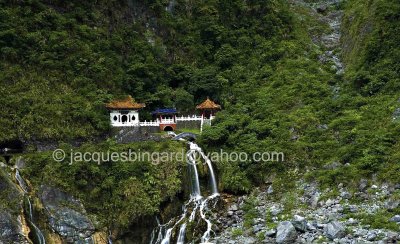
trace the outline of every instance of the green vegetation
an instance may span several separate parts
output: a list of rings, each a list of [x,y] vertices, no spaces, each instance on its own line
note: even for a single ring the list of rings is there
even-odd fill
[[[11,210],[9,211],[13,214],[19,215],[19,206],[21,199],[22,201],[22,196],[19,191],[13,184],[10,180],[9,178],[3,170],[4,169],[0,169],[0,209],[6,209]]]
[[[380,229],[385,229],[397,231],[400,231],[400,228],[398,224],[394,222],[390,222],[390,219],[393,215],[393,213],[390,213],[384,210],[380,210],[377,212],[372,214],[364,213],[348,214],[348,217],[353,217],[351,218],[359,219],[363,225],[370,225],[372,229],[373,228]]]
[[[400,25],[400,2],[393,0],[348,0],[334,7],[344,10],[342,54],[346,69],[345,75],[338,75],[331,69],[331,63],[323,64],[318,60],[325,50],[312,42],[315,37],[330,31],[326,23],[320,23],[307,8],[282,0],[220,0],[188,1],[178,0],[171,11],[165,11],[168,1],[162,0],[130,1],[50,1],[30,0],[26,1],[1,1],[0,6],[0,104],[0,143],[8,140],[35,141],[71,141],[77,139],[89,140],[105,135],[109,129],[107,112],[104,108],[104,103],[115,97],[127,94],[148,105],[141,118],[150,119],[149,111],[157,107],[174,106],[183,113],[192,112],[195,104],[209,96],[224,106],[211,126],[205,128],[199,142],[206,152],[218,150],[244,152],[250,155],[256,152],[276,151],[285,153],[284,162],[255,162],[251,161],[216,162],[220,189],[232,193],[248,193],[256,186],[265,184],[272,175],[275,193],[294,188],[293,183],[305,174],[309,181],[316,181],[326,187],[345,182],[352,187],[361,179],[376,175],[378,180],[398,183],[400,168],[400,100],[400,44],[398,36]],[[90,212],[98,215],[104,224],[119,223],[125,227],[136,218],[157,212],[160,203],[180,192],[180,169],[178,161],[155,166],[148,161],[132,163],[79,163],[53,162],[50,152],[30,154],[28,168],[23,172],[35,187],[44,183],[58,186],[82,199]],[[110,140],[97,144],[85,144],[79,150],[98,151],[136,149],[160,149],[174,151],[181,148],[181,144],[170,142],[117,145]],[[248,202],[245,219],[247,227],[254,216],[253,203]],[[281,194],[288,209],[292,208],[295,195]],[[387,225],[378,218],[372,217],[371,223]],[[72,147],[66,144],[61,147],[68,152]],[[336,161],[338,166],[329,168]]]
[[[257,200],[257,199],[254,195],[250,195],[249,198],[246,199],[244,203],[243,209],[244,213],[244,221],[243,225],[245,228],[249,228],[253,226],[253,222],[256,217],[257,217],[257,213],[258,213],[256,208],[258,203]]]
[[[297,19],[299,15],[293,14],[292,19],[300,21],[290,24],[295,27],[290,38],[276,43],[280,48],[263,49],[263,55],[275,56],[279,51],[284,51],[278,60],[269,60],[257,69],[252,68],[253,63],[241,64],[242,70],[251,70],[251,73],[242,72],[244,83],[238,78],[229,91],[230,99],[225,100],[226,107],[219,115],[213,126],[203,133],[202,142],[210,148],[222,147],[227,151],[244,151],[250,154],[261,151],[281,151],[285,153],[285,162],[231,162],[219,165],[224,190],[235,192],[247,192],[255,185],[264,184],[268,176],[294,170],[300,175],[308,171],[307,176],[308,180],[316,180],[326,187],[342,182],[355,185],[361,178],[367,178],[376,173],[379,179],[391,182],[397,182],[399,177],[399,144],[396,139],[400,131],[399,116],[394,112],[400,108],[399,98],[400,94],[399,85],[398,53],[400,49],[397,35],[400,22],[398,11],[400,3],[392,1],[372,0],[367,3],[355,0],[349,0],[346,4],[339,6],[345,10],[344,33],[344,58],[347,70],[344,76],[336,75],[328,65],[319,64],[317,56],[325,51],[311,44],[309,29],[318,30],[317,34],[326,31],[326,26],[310,18]],[[339,167],[332,169],[323,167],[338,161]],[[295,8],[291,13],[301,13],[302,8]],[[296,179],[292,177],[286,177],[288,183]],[[225,73],[231,74],[235,71],[231,69]]]
[[[243,229],[241,228],[233,228],[232,231],[232,237],[237,237],[243,235]]]
[[[131,152],[180,152],[185,145],[177,142],[163,142],[159,143],[153,142],[118,145],[111,141],[95,145],[91,144],[84,145],[78,148],[74,148],[66,144],[61,147],[66,153],[66,159],[61,162],[54,161],[51,152],[35,153],[26,156],[28,168],[22,171],[23,176],[29,180],[36,190],[43,184],[59,187],[82,200],[88,212],[97,216],[102,226],[111,226],[128,227],[134,219],[145,216],[152,215],[158,212],[160,203],[175,196],[181,190],[181,176],[184,163],[171,160],[161,162],[149,160],[144,156],[142,160],[126,161],[121,157],[117,162],[107,158],[107,152],[114,153]],[[99,156],[100,161],[95,160],[97,156],[92,156],[95,161],[85,162],[77,162],[79,152],[88,152],[93,153],[102,152],[104,156]],[[71,165],[71,151],[75,160]]]
[[[13,139],[28,140],[64,140],[80,138],[89,138],[106,133],[108,126],[107,113],[102,105],[114,96],[131,94],[136,100],[147,103],[147,110],[167,106],[175,106],[183,113],[193,110],[195,104],[208,96],[223,102],[222,90],[229,87],[239,79],[244,82],[246,77],[241,75],[244,68],[235,62],[248,62],[249,54],[253,53],[259,55],[266,49],[283,48],[276,45],[277,40],[290,35],[290,15],[283,1],[264,2],[259,0],[246,3],[239,1],[199,1],[191,2],[179,1],[172,12],[165,11],[166,1],[159,0],[123,2],[113,1],[52,1],[33,0],[20,2],[7,1],[0,3],[0,44],[2,61],[0,67],[0,102],[3,108],[0,113],[0,141]],[[270,59],[277,60],[285,51],[263,56],[262,60],[253,60],[253,70],[257,69]],[[264,71],[266,76],[271,70],[266,65]],[[143,119],[149,119],[150,114],[144,114]]]

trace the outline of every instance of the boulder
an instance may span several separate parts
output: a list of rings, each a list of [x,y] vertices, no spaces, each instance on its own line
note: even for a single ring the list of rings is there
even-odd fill
[[[400,223],[400,215],[396,215],[390,219],[391,222],[395,222]]]
[[[238,208],[237,204],[235,204],[231,205],[228,209],[228,211],[237,211],[238,209]]]
[[[267,230],[265,233],[265,236],[268,237],[272,237],[276,235],[276,230],[272,229],[269,229],[271,230]]]
[[[86,216],[86,212],[81,202],[70,195],[60,190],[60,189],[47,186],[41,186],[40,193],[40,198],[44,207],[50,227],[68,242],[78,243],[90,239],[95,230],[95,229],[90,219]]]
[[[392,211],[397,208],[399,207],[400,203],[400,201],[398,200],[390,199],[392,200],[387,200],[389,201],[385,202],[385,207],[387,210]]]
[[[325,202],[325,206],[329,207],[330,206],[331,206],[335,203],[334,200],[330,199],[329,199]]]
[[[316,9],[318,13],[325,13],[327,11],[328,7],[326,4],[322,4],[318,6],[317,5]]]
[[[377,234],[374,232],[369,232],[366,238],[368,242],[369,241],[375,241],[377,237]]]
[[[296,240],[297,236],[297,233],[295,228],[292,223],[288,221],[280,222],[277,228],[276,241],[278,243],[284,243],[284,244],[288,243],[292,243]]]
[[[361,179],[358,187],[359,191],[363,192],[364,191],[366,190],[368,185],[368,181],[365,179]]]
[[[297,215],[295,215],[294,218],[295,219],[291,222],[295,228],[297,230],[301,232],[306,232],[307,230],[307,222],[304,217]]]
[[[344,191],[340,193],[340,196],[344,199],[350,199],[351,198],[351,194],[349,192],[345,191]]]
[[[337,221],[332,221],[325,226],[324,231],[325,236],[331,240],[337,239],[338,238],[342,238],[346,235],[344,226],[339,222]]]

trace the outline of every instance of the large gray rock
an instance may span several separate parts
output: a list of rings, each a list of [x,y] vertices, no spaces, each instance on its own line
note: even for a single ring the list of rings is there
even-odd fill
[[[46,211],[45,212],[48,217],[48,221],[51,228],[70,243],[77,243],[82,242],[90,238],[93,233],[94,233],[95,229],[90,219],[86,216],[86,212],[81,202],[68,194],[56,188],[42,185],[40,193],[40,198]]]
[[[292,243],[296,240],[297,236],[297,233],[295,228],[292,223],[288,221],[280,222],[277,228],[276,239],[277,244],[278,243],[284,243],[284,244],[288,243]]]
[[[396,215],[390,219],[390,221],[400,223],[400,215]]]
[[[400,201],[399,200],[391,199],[392,200],[387,200],[389,201],[385,202],[385,208],[390,211],[392,211],[397,208],[399,207],[400,203]]]
[[[359,187],[358,187],[361,192],[366,190],[368,185],[368,180],[364,179],[361,179],[359,185]]]
[[[339,222],[338,221],[334,221],[329,223],[325,226],[324,231],[325,236],[332,240],[335,239],[339,238],[343,238],[346,234],[344,226]]]
[[[295,215],[294,218],[295,219],[291,222],[295,228],[297,230],[302,232],[306,232],[307,230],[307,222],[304,217],[297,215]]]
[[[0,243],[21,243],[19,244],[29,243],[26,239],[22,234],[22,229],[21,225],[18,221],[17,218],[4,210],[0,210]]]

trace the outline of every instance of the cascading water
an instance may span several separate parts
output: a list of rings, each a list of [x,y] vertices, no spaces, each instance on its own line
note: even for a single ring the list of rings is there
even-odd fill
[[[182,244],[184,243],[186,228],[187,223],[183,223],[180,228],[179,233],[177,240],[177,244]]]
[[[188,142],[190,149],[187,153],[187,160],[191,183],[190,194],[190,198],[183,207],[183,212],[178,220],[172,219],[167,223],[163,225],[159,223],[157,218],[158,227],[152,232],[150,244],[170,244],[174,231],[179,226],[179,231],[176,240],[176,244],[184,244],[187,224],[195,220],[196,216],[200,216],[200,220],[204,221],[207,225],[207,228],[201,237],[201,243],[208,243],[211,234],[212,224],[210,220],[208,219],[206,214],[209,209],[209,204],[211,200],[219,196],[217,186],[215,175],[211,162],[209,159],[198,145],[192,142]],[[205,164],[207,164],[210,180],[210,188],[211,195],[204,197],[202,196],[200,188],[200,183],[197,165],[199,163],[196,159],[196,155],[200,155]]]
[[[27,185],[21,176],[18,169],[16,169],[15,177],[17,181],[19,186],[20,186],[24,193],[28,193],[28,187]]]
[[[190,149],[189,153],[192,154],[193,154],[196,152],[198,152],[201,156],[205,162],[207,164],[210,175],[211,186],[212,194],[216,194],[218,193],[216,180],[212,165],[211,160],[207,157],[203,151],[197,144],[190,142],[189,141]],[[192,155],[191,160],[192,158],[192,162],[190,162],[191,164],[196,165],[196,162],[193,155]]]
[[[28,214],[29,218],[28,219],[28,224],[32,230],[32,231],[34,235],[35,241],[39,244],[45,244],[46,242],[44,237],[40,229],[34,224],[33,217],[32,205],[30,201],[29,197],[26,197],[28,206]]]
[[[26,204],[25,210],[28,217],[27,221],[33,235],[33,239],[34,243],[42,244],[46,244],[45,238],[44,238],[43,234],[39,228],[35,225],[33,217],[33,211],[31,202],[27,194],[29,190],[27,185],[23,178],[21,176],[18,169],[16,169],[15,177],[18,183],[18,184],[24,193]]]

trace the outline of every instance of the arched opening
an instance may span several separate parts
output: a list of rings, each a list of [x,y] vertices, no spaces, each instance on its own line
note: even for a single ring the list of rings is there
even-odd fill
[[[115,115],[113,118],[114,121],[117,121],[118,119],[119,118]]]
[[[128,119],[129,118],[125,115],[122,115],[121,120],[122,123],[126,123]]]
[[[0,153],[2,152],[6,152],[13,153],[22,152],[24,148],[24,146],[23,142],[17,139],[18,140],[12,140],[4,141],[0,143]]]
[[[0,156],[4,156],[3,157],[8,165],[13,153],[21,153],[23,150],[24,149],[24,145],[22,141],[18,140],[11,140],[7,141],[4,141],[0,143]]]
[[[136,119],[134,115],[131,116],[132,121],[134,121]]]
[[[173,127],[169,126],[165,126],[163,130],[166,131],[173,131]]]

